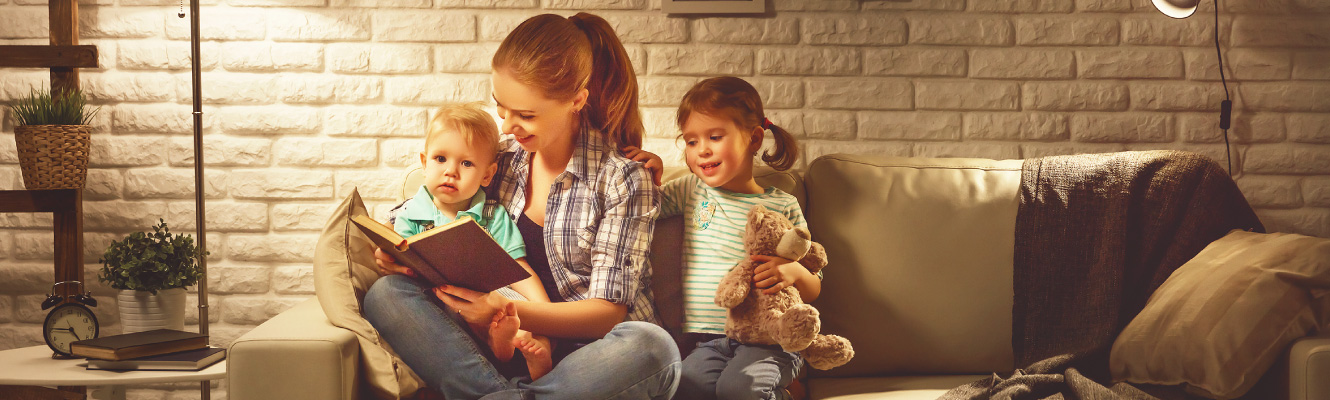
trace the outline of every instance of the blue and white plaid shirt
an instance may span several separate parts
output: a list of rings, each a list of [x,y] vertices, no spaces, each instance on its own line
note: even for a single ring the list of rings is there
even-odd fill
[[[551,271],[559,292],[557,296],[568,302],[594,298],[628,306],[626,320],[658,323],[650,284],[651,270],[647,260],[651,239],[660,204],[659,194],[643,164],[625,158],[609,145],[599,132],[584,129],[576,139],[574,153],[565,170],[556,177],[549,193],[543,234]],[[530,155],[515,140],[507,139],[501,144],[497,180],[491,184],[490,192],[510,214],[514,221],[518,220],[526,206],[525,189],[530,177]]]

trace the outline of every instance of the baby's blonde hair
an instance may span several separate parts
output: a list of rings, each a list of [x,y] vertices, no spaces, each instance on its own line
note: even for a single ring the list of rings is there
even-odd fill
[[[480,103],[460,103],[445,105],[437,109],[435,115],[428,124],[425,143],[426,149],[437,136],[445,132],[453,131],[462,135],[466,142],[473,146],[478,146],[488,153],[497,156],[499,143],[499,130],[493,118],[480,108]],[[494,161],[493,157],[486,161]]]

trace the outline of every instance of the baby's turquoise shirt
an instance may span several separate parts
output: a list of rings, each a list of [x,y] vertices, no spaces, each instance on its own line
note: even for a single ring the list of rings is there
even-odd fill
[[[489,218],[485,218],[486,194],[481,189],[472,197],[468,209],[457,212],[457,218],[465,216],[470,217],[489,233],[500,246],[515,259],[526,257],[525,247],[518,229],[502,205],[494,205]],[[416,194],[405,203],[400,215],[395,219],[394,226],[395,231],[404,237],[409,237],[434,227],[453,222],[456,218],[449,218],[434,205],[432,194],[422,185]]]

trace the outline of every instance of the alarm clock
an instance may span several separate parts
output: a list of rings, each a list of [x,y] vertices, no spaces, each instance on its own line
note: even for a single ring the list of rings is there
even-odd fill
[[[65,296],[57,294],[57,287],[63,284],[77,284],[81,287],[82,283],[78,281],[63,281],[53,285],[52,292],[42,304],[42,310],[51,309],[45,319],[42,332],[45,342],[54,352],[53,358],[71,358],[70,346],[73,342],[98,337],[100,332],[98,319],[88,306],[96,307],[97,301],[91,297],[90,292]],[[75,300],[70,302],[63,302],[67,299]]]

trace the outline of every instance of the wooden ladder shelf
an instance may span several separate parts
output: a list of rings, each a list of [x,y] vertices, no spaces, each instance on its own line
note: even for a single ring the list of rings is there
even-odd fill
[[[49,0],[50,45],[12,45],[0,46],[0,67],[35,68],[49,68],[52,93],[71,91],[79,88],[78,68],[98,68],[98,51],[95,45],[79,45],[78,12],[78,0]],[[81,189],[63,189],[59,190],[26,190],[0,191],[0,212],[50,212],[54,214],[55,281],[75,280],[83,281],[82,224]],[[61,285],[60,294],[74,294],[79,288],[70,285]]]
[[[50,45],[8,46],[0,46],[0,67],[39,68],[50,68],[53,92],[68,91],[79,88],[78,68],[98,68],[98,52],[95,45],[78,45],[79,36],[78,23],[78,7],[77,0],[50,0],[49,5]]]

